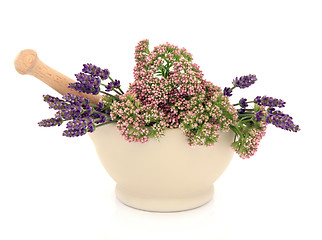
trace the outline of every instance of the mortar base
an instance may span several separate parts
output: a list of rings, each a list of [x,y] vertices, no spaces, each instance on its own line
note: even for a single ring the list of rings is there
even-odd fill
[[[189,196],[181,197],[159,197],[153,196],[146,194],[145,195],[128,190],[124,188],[117,184],[115,190],[116,196],[119,201],[128,206],[136,209],[154,212],[170,212],[183,211],[193,209],[201,206],[207,203],[212,199],[214,191],[213,185],[205,191],[198,194]]]

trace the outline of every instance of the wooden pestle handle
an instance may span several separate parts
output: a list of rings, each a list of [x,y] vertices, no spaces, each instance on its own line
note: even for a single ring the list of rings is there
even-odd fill
[[[102,96],[100,95],[96,95],[81,93],[72,89],[68,87],[70,83],[74,83],[75,81],[53,69],[45,64],[38,58],[37,53],[33,50],[27,49],[21,51],[17,56],[14,62],[15,67],[18,73],[22,74],[22,75],[26,74],[31,75],[39,79],[46,84],[58,92],[63,95],[69,93],[84,97],[90,100],[91,103],[96,104],[99,102]]]

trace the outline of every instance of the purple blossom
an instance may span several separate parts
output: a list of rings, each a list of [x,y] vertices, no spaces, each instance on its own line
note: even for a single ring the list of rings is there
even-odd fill
[[[49,119],[45,119],[38,123],[39,126],[44,127],[60,126],[62,123],[63,122],[61,118],[51,118]]]
[[[44,101],[48,103],[49,104],[49,108],[52,109],[57,110],[62,109],[66,107],[66,103],[62,100],[56,97],[53,97],[49,95],[43,95],[43,97]]]
[[[266,96],[262,96],[264,97],[257,96],[253,101],[259,105],[261,105],[271,107],[278,107],[280,108],[285,107],[286,102],[283,101],[283,100]]]
[[[116,88],[120,87],[120,81],[115,79],[114,84],[114,88]]]
[[[257,81],[256,75],[252,75],[250,74],[246,76],[243,76],[239,78],[236,77],[233,81],[232,84],[233,82],[234,87],[245,88],[249,87],[250,86],[255,83],[256,79]]]
[[[90,103],[88,99],[83,97],[79,96],[69,93],[66,94],[61,97],[65,100],[65,101],[74,105],[80,106],[89,105],[89,103]]]
[[[94,108],[94,110],[91,115],[91,118],[94,120],[95,124],[101,124],[106,122],[110,120],[107,117],[107,115],[108,117],[110,112],[108,108],[105,108],[103,103],[101,102],[99,102]]]
[[[66,120],[76,119],[80,117],[81,117],[83,110],[84,109],[80,106],[74,105],[70,105],[68,108],[64,109],[63,109],[56,114],[56,116],[58,116]]]
[[[91,115],[92,110],[89,104],[89,100],[69,93],[62,97],[62,99],[48,95],[44,95],[44,101],[49,104],[49,108],[54,108],[52,109],[59,110],[56,113],[54,118],[45,119],[38,123],[39,126],[45,127],[49,127],[58,125],[59,126],[62,124],[63,120],[67,120],[76,119],[80,117],[87,117]]]
[[[109,77],[110,73],[108,69],[101,69],[101,68],[89,63],[85,64],[83,64],[83,67],[82,72],[87,73],[91,75],[96,77],[100,77],[103,80],[107,79]]]
[[[76,78],[77,78],[77,82],[69,84],[69,88],[71,88],[77,91],[84,93],[97,95],[99,93],[100,89],[100,85],[101,81],[100,78],[99,78],[95,76],[86,74],[81,72],[82,73],[75,74]]]
[[[113,81],[115,82],[109,82],[106,87],[106,91],[109,92],[115,89],[115,88],[119,88],[120,86],[120,81],[118,80]]]
[[[231,88],[225,87],[223,91],[223,95],[228,96],[228,97],[232,96],[232,92]]]
[[[275,108],[270,107],[268,108],[267,109],[268,114],[269,113],[273,113],[275,110]]]
[[[76,119],[80,117],[89,117],[92,112],[92,108],[90,105],[89,100],[83,97],[68,93],[62,97],[65,102],[67,103],[65,108],[60,110],[57,114],[64,119],[68,120],[72,119]]]
[[[255,103],[259,105],[261,105],[261,96],[257,96],[254,100],[254,104]]]
[[[261,119],[264,115],[264,114],[262,110],[259,111],[254,114],[255,120],[256,121],[261,121]]]
[[[100,102],[94,107],[95,111],[97,111],[104,114],[109,114],[108,108],[106,108],[102,102]]]
[[[80,117],[87,117],[91,115],[92,109],[89,104],[89,100],[82,97],[81,97],[68,93],[62,97],[62,101],[61,99],[49,96],[49,95],[44,97],[45,101],[49,103],[50,108],[54,108],[56,110],[60,110],[55,114],[55,118],[47,119],[44,120],[39,123],[39,126],[43,126],[46,127],[58,125],[59,123],[62,119],[67,120],[76,119]],[[57,123],[54,122],[57,120]]]
[[[97,113],[95,113],[91,116],[94,120],[95,118],[95,124],[100,124],[104,123],[108,121],[106,115]]]
[[[278,110],[276,110],[266,116],[266,123],[270,123],[279,128],[290,131],[296,132],[300,130],[299,125],[294,124],[293,119],[292,117],[287,114],[285,114],[282,112]]]
[[[91,117],[95,119],[96,116],[91,116],[94,111],[98,113],[108,115],[107,111],[103,109],[103,104],[97,105],[96,109],[91,106],[89,100],[83,97],[82,97],[68,93],[69,94],[63,95],[62,99],[54,97],[48,95],[44,96],[44,100],[49,103],[50,108],[54,108],[56,110],[60,110],[55,114],[55,118],[43,120],[39,126],[54,126],[58,124],[60,120],[58,119],[71,120],[81,118]],[[105,119],[101,116],[97,116],[100,119]],[[57,119],[57,124],[54,123],[54,119]]]
[[[70,137],[76,137],[84,135],[88,132],[93,132],[95,128],[93,122],[94,121],[90,118],[83,118],[79,119],[76,119],[67,123],[66,128],[67,129],[63,132],[63,136]]]
[[[239,103],[241,107],[241,108],[245,108],[249,105],[245,102],[247,102],[247,99],[245,98],[241,98],[239,102]]]
[[[62,97],[62,99],[48,95],[44,95],[44,101],[48,103],[50,108],[57,110],[54,118],[45,119],[38,123],[41,126],[48,127],[60,125],[65,121],[69,121],[66,126],[67,129],[63,132],[63,136],[72,137],[84,135],[85,133],[94,131],[96,125],[106,123],[111,121],[110,108],[105,106],[101,102],[97,105],[90,104],[89,99],[68,93]],[[73,89],[79,92],[97,95],[100,91],[101,81],[107,79],[110,73],[109,73],[108,69],[102,69],[92,64],[84,64],[83,67],[82,72],[75,74],[77,81],[69,84],[69,88]],[[123,95],[123,93],[120,87],[120,81],[118,80],[113,81],[107,86],[113,90],[118,87]]]
[[[106,87],[106,91],[109,92],[113,90],[114,88],[114,83],[113,82],[109,82]]]

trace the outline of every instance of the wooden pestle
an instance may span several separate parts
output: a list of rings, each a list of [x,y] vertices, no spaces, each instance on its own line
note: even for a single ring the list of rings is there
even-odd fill
[[[39,79],[46,84],[58,92],[63,95],[69,93],[77,95],[89,99],[91,103],[96,104],[99,102],[102,96],[100,95],[96,95],[81,93],[72,89],[68,87],[70,83],[74,83],[75,81],[53,69],[42,62],[38,57],[35,51],[30,49],[26,49],[21,51],[17,56],[14,62],[15,68],[17,72],[23,75],[26,74],[31,75]]]

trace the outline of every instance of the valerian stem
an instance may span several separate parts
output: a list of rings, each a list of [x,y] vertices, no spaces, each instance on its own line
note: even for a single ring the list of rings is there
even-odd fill
[[[237,106],[241,104],[239,103],[235,103],[237,104],[233,104],[233,106]],[[249,102],[244,102],[247,103],[254,103],[254,101],[247,101]]]
[[[100,124],[99,124],[94,127],[99,127],[109,124],[117,122],[118,121],[113,120],[115,121],[111,121]]]
[[[117,97],[111,94],[109,94],[109,93],[104,91],[100,91],[100,92],[109,96],[117,100],[118,101],[119,101],[121,100]]]

